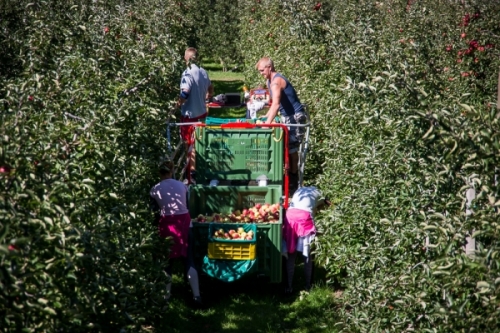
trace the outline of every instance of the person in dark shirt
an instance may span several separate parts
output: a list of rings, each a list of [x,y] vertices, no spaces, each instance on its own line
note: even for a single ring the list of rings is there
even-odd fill
[[[300,101],[294,88],[287,78],[275,70],[273,61],[268,57],[263,57],[256,63],[256,68],[266,79],[267,86],[270,92],[270,96],[272,101],[270,106],[266,115],[266,124],[271,124],[279,113],[284,124],[305,124],[307,120],[303,104]],[[304,137],[305,131],[305,127],[289,127],[289,158],[290,168],[289,172],[290,180],[290,195],[292,195],[299,186],[298,169],[298,152],[300,144]]]

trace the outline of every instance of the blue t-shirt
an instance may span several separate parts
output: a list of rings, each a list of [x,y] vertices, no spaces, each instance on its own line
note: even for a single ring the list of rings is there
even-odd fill
[[[277,77],[281,77],[286,83],[285,89],[283,91],[281,95],[279,111],[282,116],[291,116],[298,112],[304,112],[303,107],[300,101],[294,88],[288,80],[282,74],[278,73],[273,77],[273,81]],[[269,88],[271,99],[272,97],[272,91],[270,87],[269,79],[267,83]]]
[[[207,112],[206,107],[206,95],[211,82],[206,71],[195,64],[191,64],[183,73],[181,78],[180,89],[188,92],[189,96],[181,108],[181,114],[186,117],[193,118],[199,117],[203,115]]]

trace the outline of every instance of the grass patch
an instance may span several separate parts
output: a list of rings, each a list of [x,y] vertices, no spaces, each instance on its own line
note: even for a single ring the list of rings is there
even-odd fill
[[[214,94],[216,95],[226,93],[238,93],[242,94],[243,92],[244,81],[242,80],[223,81],[217,80],[210,78],[214,87]]]
[[[244,82],[244,75],[239,71],[230,70],[238,67],[236,65],[232,64],[228,66],[229,71],[223,72],[220,63],[210,62],[205,62],[201,64],[201,65],[207,72],[211,80],[220,81],[239,81]],[[241,85],[236,91],[241,91],[243,86],[242,82]],[[235,91],[230,91],[233,92]]]
[[[228,72],[213,71],[207,70],[207,72],[209,76],[212,81],[230,81],[228,82],[235,81],[239,81],[243,82],[245,76],[241,73],[228,71]],[[241,84],[241,86],[239,90],[241,91],[243,84]]]
[[[338,317],[338,310],[341,303],[341,294],[330,287],[326,286],[324,272],[317,268],[315,283],[309,295],[299,289],[303,284],[303,265],[298,265],[295,272],[294,285],[296,292],[291,295],[284,295],[284,286],[272,284],[265,280],[254,277],[245,278],[232,283],[225,283],[201,274],[200,284],[203,300],[208,308],[197,310],[190,308],[191,293],[190,288],[177,273],[174,277],[172,291],[173,295],[170,305],[163,316],[149,326],[153,332],[193,333],[203,332],[208,333],[252,333],[256,332],[269,333],[285,332],[290,333],[332,333],[339,332],[339,327],[335,324],[342,320]]]
[[[213,72],[209,72],[209,76],[211,80],[214,87],[214,95],[229,93],[238,93],[243,94],[243,89],[244,83],[243,76],[239,73],[224,72],[220,71]],[[237,108],[213,108],[209,110],[209,117],[226,118],[244,118],[246,115],[246,108],[245,106]],[[238,77],[235,79],[233,78]]]
[[[209,109],[208,115],[209,117],[222,118],[245,118],[246,116],[246,107],[240,107],[238,108],[213,108]]]

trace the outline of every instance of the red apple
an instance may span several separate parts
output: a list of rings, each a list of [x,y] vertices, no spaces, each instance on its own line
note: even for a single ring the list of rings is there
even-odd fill
[[[0,173],[9,173],[11,172],[11,168],[9,166],[5,165],[4,166],[0,166]]]

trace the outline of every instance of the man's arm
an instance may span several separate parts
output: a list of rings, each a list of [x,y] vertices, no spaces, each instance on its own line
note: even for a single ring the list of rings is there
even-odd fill
[[[267,119],[265,124],[271,124],[278,113],[280,102],[282,89],[281,84],[283,80],[282,78],[278,77],[273,80],[270,85],[269,89],[271,90],[272,94],[272,103],[266,115]]]
[[[214,88],[212,84],[210,84],[207,91],[206,98],[208,100],[209,100],[213,97],[214,93]]]
[[[180,92],[177,103],[177,107],[179,108],[186,102],[189,97],[190,92],[192,84],[192,78],[190,74],[186,72],[184,72],[181,78],[180,91]]]
[[[314,215],[318,212],[319,212],[326,209],[331,206],[331,202],[327,196],[320,198],[316,203],[315,207],[314,208]],[[321,192],[319,192],[320,194],[321,197]]]
[[[178,109],[179,108],[186,102],[188,97],[189,97],[189,91],[185,90],[181,90],[181,92],[178,98],[177,105]]]

